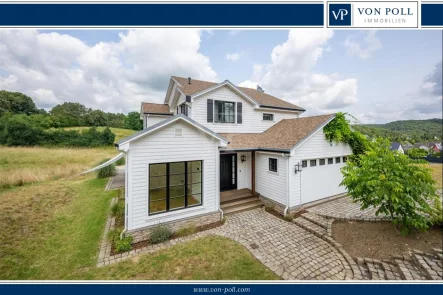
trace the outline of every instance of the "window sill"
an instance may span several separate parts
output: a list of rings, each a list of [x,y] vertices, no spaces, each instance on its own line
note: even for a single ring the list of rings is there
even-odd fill
[[[145,221],[154,221],[163,219],[166,217],[172,217],[181,215],[186,214],[190,212],[194,212],[205,211],[206,209],[203,205],[199,205],[199,206],[192,207],[179,209],[172,211],[148,215],[150,217]]]
[[[267,173],[274,175],[279,176],[279,172],[269,171],[268,169]]]

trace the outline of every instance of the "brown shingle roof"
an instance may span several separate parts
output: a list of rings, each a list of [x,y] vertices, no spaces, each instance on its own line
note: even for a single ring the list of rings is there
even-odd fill
[[[142,103],[142,107],[143,113],[158,114],[169,114],[173,115],[170,112],[168,104],[164,104],[146,103]]]
[[[255,134],[234,133],[220,134],[229,140],[229,142],[227,149],[251,149],[256,148],[289,150],[298,143],[335,117],[335,114],[324,115],[292,119],[286,119],[282,120],[262,133]]]
[[[265,106],[281,108],[285,108],[304,111],[304,109],[298,106],[273,96],[256,90],[251,88],[241,87],[237,87],[240,91],[259,103],[260,105]],[[218,83],[211,82],[192,79],[191,84],[189,84],[187,78],[173,76],[174,79],[181,84],[180,90],[186,95],[192,95],[204,90],[212,87],[218,84]]]

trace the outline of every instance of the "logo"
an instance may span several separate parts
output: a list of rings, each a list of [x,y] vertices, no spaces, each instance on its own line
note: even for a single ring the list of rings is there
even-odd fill
[[[345,4],[339,3],[341,4],[329,4],[329,25],[332,26],[351,26],[351,14],[352,16],[351,4]]]
[[[339,9],[337,14],[335,11],[332,11],[332,12],[336,21],[337,19],[338,21],[339,17],[342,22],[344,19],[344,15],[345,17],[348,13],[348,10],[344,9]]]

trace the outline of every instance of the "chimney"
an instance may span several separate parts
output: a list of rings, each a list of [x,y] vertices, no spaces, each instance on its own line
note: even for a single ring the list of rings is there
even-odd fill
[[[188,84],[191,84],[191,77],[188,77]]]
[[[264,93],[265,92],[260,85],[257,85],[257,91],[262,92],[260,93]]]

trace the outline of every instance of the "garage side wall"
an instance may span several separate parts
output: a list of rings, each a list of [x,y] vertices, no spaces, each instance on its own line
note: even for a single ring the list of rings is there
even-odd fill
[[[296,206],[346,192],[344,187],[339,186],[342,180],[342,176],[340,168],[344,166],[343,157],[351,155],[352,151],[349,145],[341,143],[330,143],[325,137],[322,128],[292,152],[290,160],[291,165],[290,170],[291,183],[290,188],[291,195],[290,202],[291,207]],[[307,160],[307,167],[301,168],[303,171],[295,173],[295,166],[298,162],[302,166],[302,160]],[[316,160],[316,166],[310,167],[310,160]],[[328,158],[333,158],[333,164],[328,164]],[[325,159],[325,165],[320,165],[320,159]],[[340,163],[336,163],[336,157],[340,157]]]
[[[176,122],[161,129],[155,132],[130,143],[130,147],[128,159],[128,231],[151,226],[160,223],[167,223],[177,220],[210,213],[218,211],[218,185],[216,172],[219,168],[217,158],[219,157],[218,150],[218,141],[202,132],[183,122]],[[158,163],[189,161],[203,160],[203,205],[201,206],[173,211],[156,215],[148,216],[149,193],[149,164]],[[176,136],[176,129],[182,129],[182,136]]]
[[[279,154],[275,154],[267,153],[256,152],[256,158],[255,156],[256,165],[255,170],[256,182],[256,190],[260,195],[277,203],[283,205],[284,208],[287,203],[287,160]],[[277,159],[277,172],[269,171],[269,158],[273,158]]]

